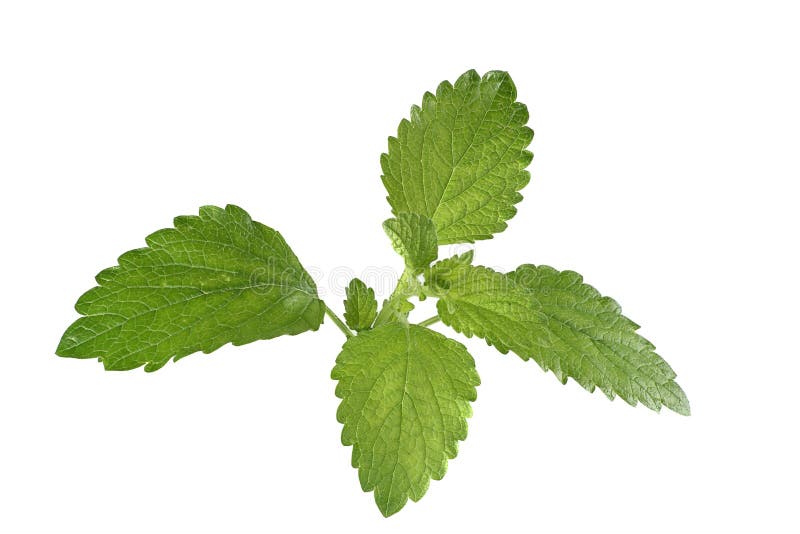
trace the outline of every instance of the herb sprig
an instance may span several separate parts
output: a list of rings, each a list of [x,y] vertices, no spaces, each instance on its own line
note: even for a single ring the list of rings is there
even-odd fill
[[[570,378],[592,393],[597,387],[611,400],[618,396],[631,405],[640,403],[658,412],[662,406],[687,416],[690,406],[669,365],[654,352],[654,346],[636,332],[639,326],[622,315],[618,303],[586,284],[578,273],[526,264],[507,274],[474,264],[471,252],[438,261],[439,246],[488,239],[506,228],[530,176],[526,168],[533,158],[527,148],[533,137],[526,105],[516,101],[516,87],[507,72],[491,71],[482,77],[470,69],[453,84],[444,81],[403,119],[380,162],[393,216],[383,224],[394,248],[404,259],[405,268],[393,293],[379,306],[372,288],[354,278],[346,290],[344,321],[320,299],[315,284],[279,232],[253,220],[241,207],[201,207],[197,216],[178,216],[172,228],[159,230],[146,238],[147,247],[125,252],[117,265],[98,273],[96,286],[81,296],[75,307],[81,316],[65,331],[56,352],[59,356],[99,359],[107,370],[155,369],[196,352],[209,353],[230,342],[234,345],[317,330],[327,316],[347,337],[331,373],[341,402],[336,416],[343,425],[342,443],[353,447],[352,460],[364,491],[373,491],[377,506],[386,517],[399,511],[409,500],[421,500],[432,479],[439,480],[467,434],[467,422],[480,380],[472,357],[462,344],[427,327],[439,321],[468,337],[478,336],[503,353],[513,352],[523,360],[532,359],[564,383]],[[437,315],[414,324],[409,318],[416,299],[437,298]]]

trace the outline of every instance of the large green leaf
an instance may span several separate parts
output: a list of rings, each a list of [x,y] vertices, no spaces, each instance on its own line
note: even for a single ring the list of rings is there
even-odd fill
[[[510,350],[526,360],[532,358],[546,370],[551,370],[563,384],[571,377],[590,392],[598,387],[612,400],[616,394],[632,405],[639,402],[658,412],[662,405],[681,414],[689,415],[689,403],[683,391],[674,380],[676,375],[667,363],[654,352],[654,346],[636,332],[639,326],[622,315],[619,305],[612,298],[604,297],[592,287],[583,283],[581,275],[570,271],[560,272],[546,266],[524,265],[507,275],[482,267],[451,261],[433,266],[427,280],[430,291],[440,297],[437,307],[443,322],[469,337],[477,335],[504,353]]]
[[[99,358],[108,370],[128,370],[144,365],[147,372],[157,370],[172,358],[176,360],[198,351],[209,353],[229,342],[235,345],[318,329],[323,319],[324,305],[318,297],[315,284],[278,232],[251,219],[242,208],[230,205],[223,209],[212,206],[201,207],[199,216],[175,217],[175,227],[158,231],[145,238],[148,247],[130,251],[119,257],[119,266],[104,270],[96,276],[98,285],[84,294],[75,306],[82,316],[66,330],[57,349],[57,355],[79,358]]]
[[[473,69],[461,75],[454,85],[446,81],[440,84],[435,95],[425,92],[421,107],[412,106],[410,120],[401,120],[396,138],[390,136],[388,152],[380,157],[384,184],[389,193],[388,200],[395,215],[405,212],[419,213],[433,220],[439,244],[466,242],[490,238],[507,227],[506,221],[517,213],[514,205],[523,198],[518,191],[528,183],[530,174],[525,170],[533,155],[525,149],[533,137],[533,131],[525,126],[529,114],[525,105],[516,101],[516,87],[507,72],[489,71],[481,78]]]
[[[420,326],[393,323],[360,333],[345,343],[332,372],[332,378],[339,381],[335,392],[342,400],[337,413],[338,420],[343,423],[342,443],[353,446],[352,463],[359,471],[359,478],[364,491],[374,491],[375,502],[386,517],[400,510],[410,498],[417,502],[428,489],[430,479],[439,480],[445,475],[448,460],[456,457],[459,440],[465,440],[467,433],[467,419],[471,414],[470,401],[474,401],[479,380],[473,360],[463,345],[436,332]]]

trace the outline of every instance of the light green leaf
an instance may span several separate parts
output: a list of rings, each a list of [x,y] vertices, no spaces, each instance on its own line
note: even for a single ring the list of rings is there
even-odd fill
[[[387,220],[383,224],[384,230],[391,240],[393,247],[405,260],[406,267],[415,273],[419,273],[438,258],[438,247],[435,228],[433,222],[423,215],[412,213],[400,213],[396,218]]]
[[[489,71],[481,78],[473,69],[461,75],[454,85],[446,81],[440,84],[435,95],[425,92],[421,107],[412,106],[410,121],[405,119],[399,124],[397,137],[390,137],[388,153],[381,156],[382,180],[389,194],[388,199],[394,214],[409,212],[425,215],[434,221],[439,244],[467,242],[489,238],[507,227],[506,221],[516,214],[515,204],[523,198],[518,191],[528,183],[530,176],[526,169],[533,156],[526,149],[533,137],[533,131],[525,126],[529,114],[525,105],[516,101],[516,87],[507,72]]]
[[[345,310],[344,315],[347,326],[356,331],[362,331],[370,328],[376,317],[377,313],[377,303],[373,289],[368,287],[364,282],[357,278],[353,278],[346,289],[346,299],[344,303]]]
[[[439,271],[434,265],[427,280],[430,291],[442,299],[436,304],[442,321],[465,335],[481,337],[504,353],[511,350],[525,360],[532,358],[546,370],[551,370],[563,384],[571,377],[591,393],[597,386],[611,399],[618,395],[631,405],[636,405],[637,401],[658,412],[662,405],[680,414],[689,415],[689,403],[684,393],[674,380],[676,375],[666,362],[654,352],[654,346],[635,332],[639,326],[622,315],[619,305],[610,298],[601,296],[593,287],[583,283],[581,275],[570,271],[560,272],[546,266],[523,265],[514,272],[505,275],[484,267],[476,267],[460,263]]]
[[[461,272],[464,266],[470,266],[474,258],[474,250],[469,250],[459,255],[455,255],[440,261],[427,270],[426,279],[429,284],[435,280],[446,280],[453,271]]]
[[[172,358],[176,360],[198,351],[209,353],[229,342],[238,345],[287,334],[291,335],[318,328],[323,320],[324,305],[318,297],[315,284],[278,232],[251,219],[242,208],[230,205],[223,209],[212,206],[201,207],[199,216],[175,217],[175,228],[159,230],[146,238],[147,247],[130,251],[119,257],[119,266],[107,269],[96,275],[98,286],[85,293],[77,302],[76,309],[83,316],[73,323],[64,334],[57,349],[57,355],[78,358],[99,358],[108,370],[128,370],[144,365],[147,372],[157,370]]]
[[[376,327],[384,324],[396,322],[404,324],[408,324],[408,317],[411,311],[415,308],[414,304],[405,299],[396,300],[390,299],[384,299],[381,309],[374,324]]]
[[[353,446],[352,465],[359,469],[359,478],[364,491],[374,491],[375,500],[384,517],[394,514],[404,506],[408,498],[418,502],[428,489],[430,479],[440,480],[445,474],[448,460],[456,457],[459,440],[465,440],[467,433],[467,419],[471,414],[470,402],[476,399],[476,387],[480,382],[473,360],[463,345],[436,332],[420,326],[392,323],[361,333],[345,342],[331,375],[338,383],[335,394],[342,400],[337,413],[338,420],[343,424],[342,443]]]

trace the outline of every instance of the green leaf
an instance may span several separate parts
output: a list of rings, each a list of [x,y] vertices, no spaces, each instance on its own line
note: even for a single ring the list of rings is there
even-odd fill
[[[428,285],[435,283],[445,283],[448,278],[454,271],[457,273],[461,272],[464,266],[470,266],[474,258],[474,250],[469,250],[459,255],[455,255],[440,261],[427,270],[426,275],[426,281]]]
[[[344,315],[347,326],[356,331],[360,331],[369,329],[376,318],[377,312],[377,303],[373,289],[368,287],[364,282],[357,278],[353,278],[346,289],[346,299],[344,303],[345,310]]]
[[[476,387],[480,382],[473,360],[463,345],[436,332],[420,326],[392,323],[361,333],[345,342],[331,375],[338,383],[335,394],[342,400],[337,413],[338,420],[343,424],[342,443],[353,446],[352,465],[359,469],[359,478],[364,491],[374,491],[375,500],[384,517],[394,514],[404,506],[408,498],[417,501],[427,492],[430,479],[440,480],[446,474],[447,460],[456,457],[459,440],[465,440],[467,433],[467,419],[471,414],[470,402],[476,399]]]
[[[421,107],[412,106],[410,121],[405,119],[399,124],[397,137],[390,137],[388,153],[381,156],[382,180],[389,194],[387,198],[395,215],[405,212],[419,213],[434,221],[439,244],[459,243],[491,238],[493,234],[503,231],[516,212],[514,205],[523,198],[518,191],[528,183],[530,176],[525,170],[533,156],[526,149],[533,137],[533,131],[525,125],[529,116],[525,105],[516,101],[516,87],[507,72],[489,71],[481,78],[473,69],[461,75],[454,85],[446,81],[440,84],[435,95],[425,92]]]
[[[199,216],[182,216],[174,219],[175,228],[159,230],[146,238],[147,247],[130,251],[119,257],[119,266],[104,270],[96,276],[98,285],[84,294],[75,306],[82,316],[66,330],[57,349],[57,355],[78,358],[98,358],[108,370],[128,370],[144,365],[147,372],[157,370],[172,358],[176,360],[198,351],[209,353],[229,342],[238,345],[287,334],[291,335],[318,328],[323,320],[324,305],[318,297],[315,284],[278,232],[251,219],[242,208],[230,205],[223,209],[212,206],[201,207]]]
[[[689,415],[689,403],[684,393],[674,380],[676,375],[667,363],[654,352],[654,346],[635,332],[639,326],[622,315],[619,305],[611,298],[601,296],[593,287],[583,283],[581,276],[571,271],[560,272],[546,266],[524,265],[507,275],[482,267],[475,267],[461,263],[441,270],[434,266],[427,281],[431,291],[442,299],[436,304],[443,322],[469,337],[476,335],[505,353],[511,350],[525,360],[532,358],[545,370],[551,370],[563,384],[571,377],[591,393],[598,386],[611,400],[617,394],[632,406],[638,401],[657,412],[663,406],[683,415]]]
[[[415,308],[414,304],[405,299],[384,299],[381,309],[375,322],[375,327],[394,322],[404,324],[408,324],[408,317],[411,311]]]
[[[383,224],[384,230],[391,240],[393,247],[405,260],[406,267],[417,274],[438,258],[438,247],[435,227],[432,221],[423,215],[412,213],[400,213],[396,218],[387,220]]]

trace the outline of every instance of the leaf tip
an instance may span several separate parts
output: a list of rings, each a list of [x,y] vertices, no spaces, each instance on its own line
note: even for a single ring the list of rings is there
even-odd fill
[[[460,88],[465,85],[478,83],[481,79],[480,75],[479,75],[475,69],[469,69],[460,76],[456,81],[454,85],[456,88]]]

